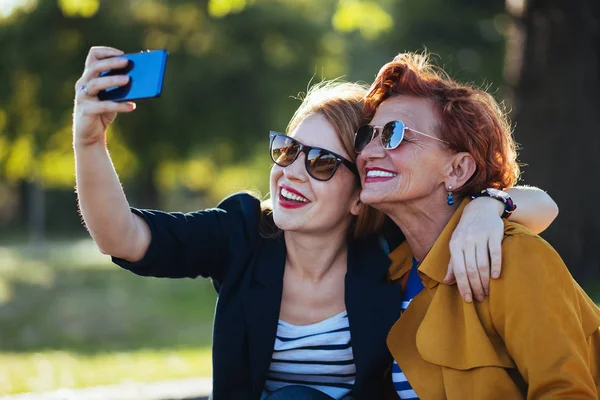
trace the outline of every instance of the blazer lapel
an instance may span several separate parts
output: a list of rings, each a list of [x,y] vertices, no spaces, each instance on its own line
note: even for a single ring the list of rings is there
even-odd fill
[[[372,373],[373,368],[386,362],[391,364],[391,357],[386,346],[386,337],[390,328],[400,316],[402,294],[400,285],[387,280],[390,261],[376,240],[352,242],[349,247],[348,258],[348,270],[345,281],[346,287],[346,293],[345,300],[350,324],[353,350],[356,368],[356,376],[357,392],[361,390],[360,386]]]
[[[283,237],[275,239],[268,239],[264,240],[260,250],[254,258],[253,263],[254,270],[252,276],[247,297],[244,302],[246,324],[247,326],[249,353],[252,379],[255,393],[259,393],[263,390],[272,357],[281,303],[286,252]]]

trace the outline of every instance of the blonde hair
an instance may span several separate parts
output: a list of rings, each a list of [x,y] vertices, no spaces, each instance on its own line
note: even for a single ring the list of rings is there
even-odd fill
[[[300,123],[307,117],[320,112],[334,128],[344,148],[352,161],[356,161],[357,155],[354,148],[354,134],[360,125],[366,123],[363,108],[363,99],[367,92],[367,86],[357,83],[346,82],[338,80],[323,81],[312,86],[302,98],[302,103],[291,119],[287,127],[287,133],[293,132]],[[385,218],[384,214],[363,203],[360,213],[354,220],[350,229],[350,236],[354,238],[362,238],[371,236],[380,232]],[[272,218],[272,211],[269,201],[263,203],[263,216],[261,226],[261,234],[270,237],[278,235],[281,231],[275,225]]]

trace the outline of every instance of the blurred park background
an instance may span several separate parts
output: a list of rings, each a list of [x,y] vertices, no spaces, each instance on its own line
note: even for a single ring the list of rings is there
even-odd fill
[[[509,0],[505,1],[441,0],[0,0],[0,394],[89,386],[130,381],[149,381],[210,375],[211,328],[215,294],[209,281],[140,279],[112,265],[91,243],[77,213],[71,140],[72,106],[75,80],[80,76],[88,49],[94,45],[108,45],[130,52],[163,47],[170,52],[162,98],[139,102],[136,112],[118,117],[109,134],[109,149],[132,206],[187,211],[214,206],[224,196],[245,188],[267,193],[270,161],[267,152],[269,129],[283,131],[310,82],[339,77],[371,83],[379,68],[400,51],[428,49],[453,76],[486,87],[512,110],[517,141],[522,145],[520,160],[526,165],[521,183],[539,186],[548,191],[561,208],[559,217],[543,236],[556,247],[579,282],[597,302],[600,297],[600,0]]]

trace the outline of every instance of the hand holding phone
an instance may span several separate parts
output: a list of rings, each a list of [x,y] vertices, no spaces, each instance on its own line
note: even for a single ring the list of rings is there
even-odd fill
[[[119,87],[115,87],[100,91],[97,96],[101,100],[109,100],[119,102],[158,97],[161,95],[167,57],[167,50],[153,50],[137,53],[121,55],[120,58],[126,58],[129,62],[125,68],[106,71],[100,74],[100,76],[125,75],[129,76],[129,81],[127,85]]]

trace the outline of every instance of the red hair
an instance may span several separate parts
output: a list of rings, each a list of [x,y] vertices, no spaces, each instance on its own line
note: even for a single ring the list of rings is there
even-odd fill
[[[478,192],[484,188],[491,187],[503,189],[513,186],[518,180],[520,169],[516,159],[516,145],[512,136],[512,130],[505,109],[487,92],[473,86],[459,83],[451,78],[441,69],[431,63],[428,56],[414,53],[402,53],[381,68],[365,99],[365,113],[368,118],[372,118],[376,110],[383,101],[395,95],[407,95],[427,98],[432,102],[439,116],[439,122],[434,128],[441,139],[446,141],[450,149],[456,152],[468,152],[474,159],[477,167],[475,172],[468,182],[455,192],[459,196],[469,195]]]

